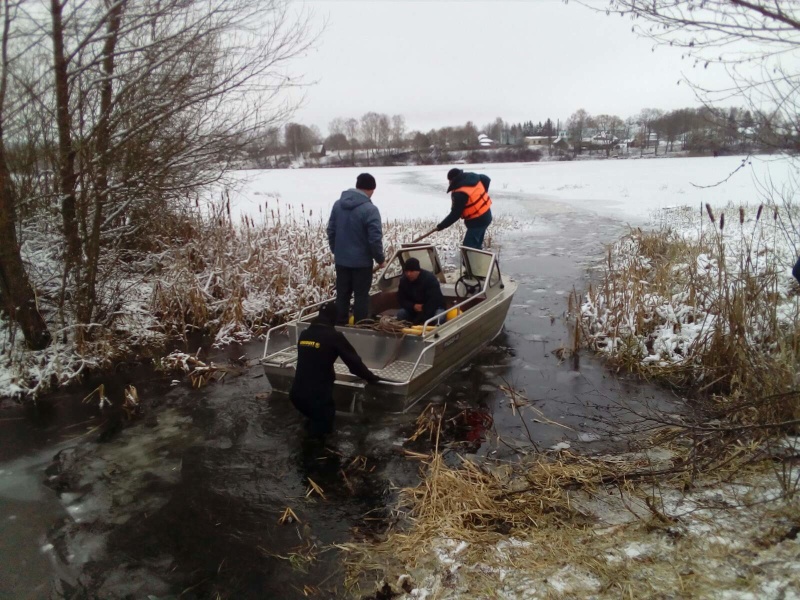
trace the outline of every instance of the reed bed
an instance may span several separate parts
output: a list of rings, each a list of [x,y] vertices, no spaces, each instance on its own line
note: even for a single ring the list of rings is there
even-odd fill
[[[161,271],[153,291],[152,309],[162,325],[171,333],[180,335],[198,329],[214,334],[218,345],[247,340],[289,317],[299,309],[330,297],[335,283],[335,271],[326,233],[326,221],[301,208],[264,208],[260,221],[247,216],[235,225],[228,217],[226,205],[222,204],[207,218],[197,223],[195,236],[181,244],[171,246],[160,261]],[[388,257],[403,243],[433,228],[436,223],[427,219],[384,222],[384,247]],[[426,239],[444,251],[439,254],[447,270],[457,268],[456,257],[463,232],[461,227],[451,227]],[[494,226],[499,229],[518,227],[512,220],[500,218]]]
[[[692,590],[688,597],[702,597],[719,589],[718,577],[729,565],[744,562],[733,583],[745,590],[755,586],[753,578],[764,574],[749,563],[763,534],[775,530],[775,523],[797,518],[797,504],[765,508],[763,493],[746,500],[727,495],[717,483],[711,483],[712,494],[705,491],[710,481],[696,482],[695,495],[682,491],[685,471],[654,466],[644,453],[590,457],[563,452],[540,455],[513,465],[461,459],[460,465],[449,465],[443,453],[435,452],[424,462],[419,485],[401,490],[394,522],[380,539],[336,546],[343,551],[350,596],[362,598],[373,587],[381,591],[375,598],[404,594],[433,598],[488,598],[659,597],[659,593]],[[744,476],[742,468],[732,464],[716,475],[724,479],[724,472]],[[751,483],[764,475],[753,466],[748,469]],[[710,508],[707,498],[726,498]]]
[[[603,575],[610,566],[598,559],[608,542],[592,531],[596,521],[576,501],[578,494],[595,493],[611,477],[617,479],[621,489],[629,489],[624,474],[643,466],[635,462],[593,460],[566,453],[551,458],[542,456],[524,466],[490,469],[463,458],[459,466],[448,466],[442,454],[436,451],[424,464],[421,483],[415,487],[401,490],[396,523],[381,540],[367,543],[341,545],[349,575],[348,584],[353,594],[371,585],[371,581],[387,582],[404,573],[441,572],[448,564],[469,565],[467,583],[472,593],[480,589],[483,575],[490,589],[497,587],[497,573],[504,569],[520,568],[532,573],[560,568],[569,563],[579,565],[592,578],[613,579],[612,575]]]
[[[660,228],[652,232],[635,229],[609,248],[599,282],[591,286],[583,299],[573,298],[569,309],[578,317],[581,343],[605,355],[611,366],[665,382],[682,391],[728,403],[786,394],[797,387],[800,352],[800,307],[797,285],[789,273],[796,257],[781,224],[796,217],[793,207],[731,207],[717,214],[707,205],[702,213],[685,209],[662,212]],[[769,421],[790,421],[800,418],[800,406],[795,398],[787,398],[781,403],[766,403],[761,414],[739,414],[746,422]]]

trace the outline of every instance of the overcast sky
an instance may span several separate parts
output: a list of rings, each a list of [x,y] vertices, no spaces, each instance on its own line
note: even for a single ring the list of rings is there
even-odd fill
[[[510,1],[312,0],[297,3],[312,11],[318,28],[328,21],[315,49],[294,63],[293,72],[317,83],[306,89],[305,105],[296,113],[295,121],[318,126],[325,135],[329,121],[336,117],[359,117],[368,111],[404,115],[408,129],[430,129],[473,121],[479,128],[499,117],[511,122],[566,119],[576,110],[583,107],[591,114],[613,113],[625,118],[645,108],[671,109],[698,105],[689,86],[676,84],[684,75],[702,77],[702,83],[714,83],[713,67],[699,73],[675,48],[658,47],[653,53],[653,43],[632,34],[630,18],[595,12],[575,2],[565,4],[560,0],[526,0]],[[591,0],[597,7],[607,6],[607,0]]]

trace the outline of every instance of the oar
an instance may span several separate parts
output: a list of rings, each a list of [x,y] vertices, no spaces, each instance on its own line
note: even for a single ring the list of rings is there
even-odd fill
[[[437,231],[438,231],[436,227],[426,233],[414,239],[413,239],[411,243],[416,243],[426,238]]]

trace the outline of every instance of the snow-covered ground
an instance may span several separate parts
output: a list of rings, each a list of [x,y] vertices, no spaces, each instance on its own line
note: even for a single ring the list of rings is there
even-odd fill
[[[757,204],[761,202],[763,187],[771,183],[781,188],[798,177],[798,165],[772,156],[751,157],[740,170],[744,156],[606,160],[586,161],[459,165],[466,170],[485,173],[492,179],[491,194],[494,200],[493,212],[514,214],[532,197],[559,202],[638,225],[646,224],[653,212],[662,208],[680,205],[697,206],[708,203],[713,207],[735,204]],[[259,205],[273,210],[280,206],[284,212],[292,205],[298,215],[302,206],[306,217],[327,216],[341,191],[353,187],[358,174],[367,170],[377,178],[377,188],[373,199],[385,219],[443,218],[449,209],[446,174],[451,165],[430,166],[242,171],[237,174],[239,186],[231,195],[231,209],[234,217],[245,214],[260,218]]]

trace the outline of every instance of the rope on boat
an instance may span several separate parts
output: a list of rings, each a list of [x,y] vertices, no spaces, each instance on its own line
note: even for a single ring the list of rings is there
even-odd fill
[[[367,329],[387,333],[404,335],[403,330],[409,326],[406,323],[391,316],[381,316],[377,321],[373,319],[364,319],[353,325],[353,327],[361,329]]]

